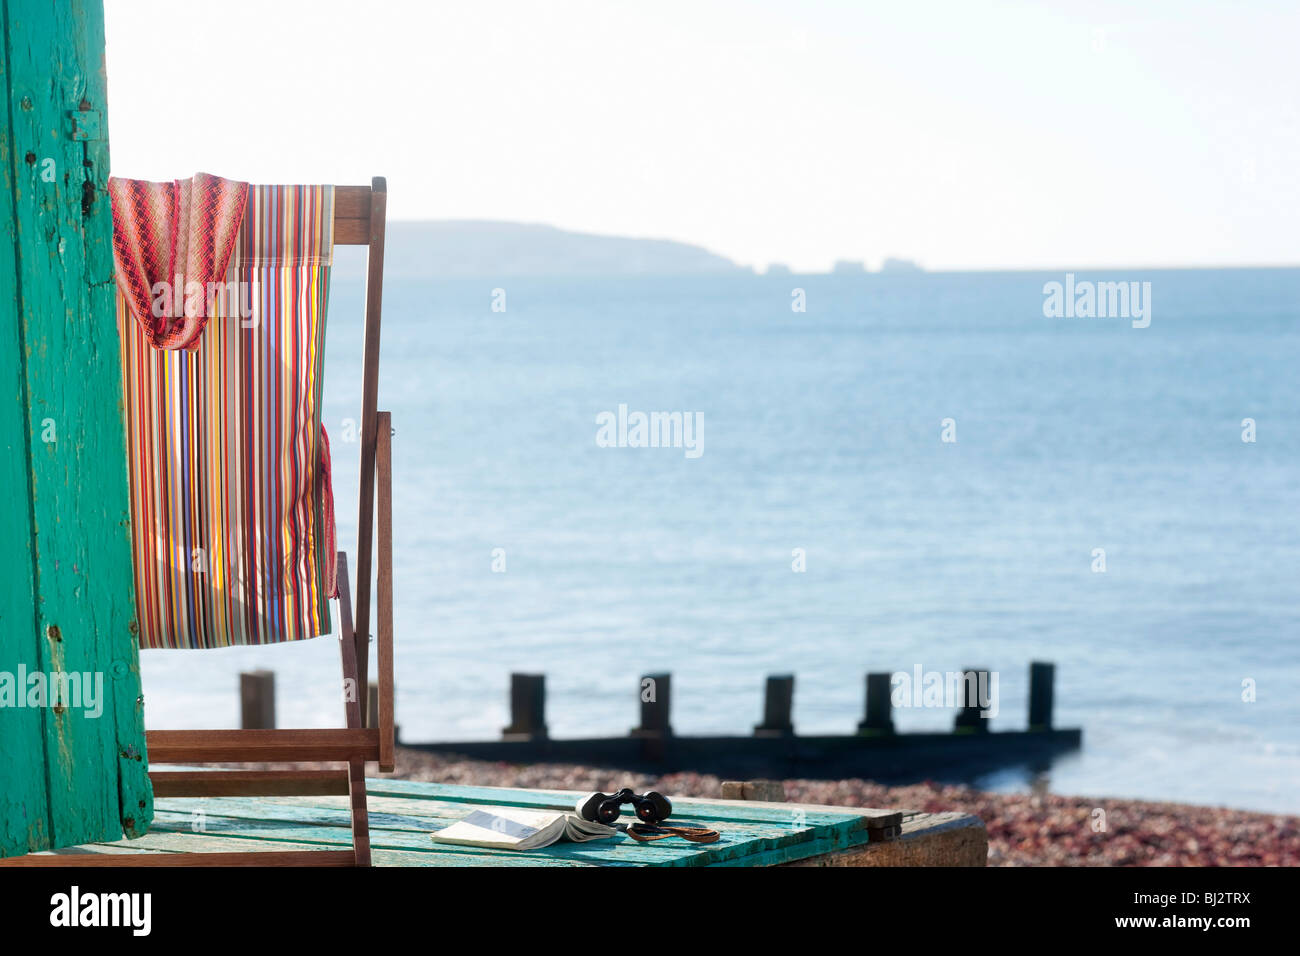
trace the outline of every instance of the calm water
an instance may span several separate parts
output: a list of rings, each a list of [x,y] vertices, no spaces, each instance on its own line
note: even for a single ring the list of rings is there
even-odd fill
[[[1027,662],[1057,661],[1057,724],[1085,727],[1085,750],[1053,767],[1051,788],[1064,793],[1147,797],[1300,812],[1300,269],[1084,274],[1078,278],[1150,280],[1153,321],[1043,318],[1043,283],[1064,275],[1036,273],[388,283],[380,403],[395,414],[398,717],[405,739],[494,739],[506,722],[509,671],[546,671],[553,736],[621,734],[637,721],[636,678],[651,669],[674,673],[673,725],[680,732],[747,732],[759,718],[764,674],[796,673],[795,726],[806,732],[851,732],[861,715],[864,672],[987,666],[1001,672],[999,728],[1024,726]],[[321,639],[296,646],[204,653],[150,652],[143,655],[150,726],[235,726],[236,672],[261,666],[278,670],[281,726],[336,722],[337,643]],[[346,442],[359,402],[361,296],[356,282],[334,285],[326,384],[326,422],[334,444],[341,541],[353,551],[357,445]],[[704,450],[597,447],[596,416],[623,403],[631,410],[702,412]],[[901,730],[949,727],[951,710],[896,711]],[[1025,779],[1006,773],[980,784],[1023,788]],[[806,289],[807,313],[791,312],[792,288]],[[956,420],[956,443],[941,442],[942,419]],[[1257,442],[1242,442],[1242,419],[1257,421]],[[490,310],[495,287],[505,288],[507,312]],[[806,552],[806,573],[791,571],[794,548]],[[1242,680],[1255,680],[1257,701],[1242,702]],[[492,572],[494,548],[505,549],[506,573]],[[1093,549],[1105,548],[1106,573],[1093,572]]]

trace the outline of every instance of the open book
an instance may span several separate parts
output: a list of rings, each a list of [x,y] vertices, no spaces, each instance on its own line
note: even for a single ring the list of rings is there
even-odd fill
[[[473,811],[463,819],[432,834],[432,839],[437,842],[469,846],[518,850],[531,850],[548,846],[562,839],[578,842],[611,837],[619,828],[585,820],[572,811],[505,807],[485,807]]]

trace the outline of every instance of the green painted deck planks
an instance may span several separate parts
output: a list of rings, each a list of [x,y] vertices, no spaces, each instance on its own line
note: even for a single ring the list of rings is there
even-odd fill
[[[702,845],[670,840],[641,845],[624,836],[582,844],[562,843],[533,852],[502,851],[435,844],[429,836],[479,805],[572,808],[579,793],[487,788],[375,779],[368,781],[372,846],[376,866],[767,866],[817,856],[869,842],[868,825],[883,825],[902,815],[892,812],[674,798],[674,822],[715,828],[723,834],[719,843]],[[154,828],[146,838],[129,844],[89,847],[94,851],[210,852],[256,850],[340,849],[351,845],[346,796],[257,798],[192,798],[159,800]]]

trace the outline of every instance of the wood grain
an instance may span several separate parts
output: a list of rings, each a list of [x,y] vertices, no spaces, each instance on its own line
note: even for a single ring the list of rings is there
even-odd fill
[[[370,240],[371,197],[372,191],[371,186],[336,186],[334,196],[334,245],[368,245]]]
[[[23,866],[53,867],[165,867],[288,867],[312,866],[349,867],[355,865],[352,851],[326,850],[301,851],[221,852],[107,853],[57,854],[30,856],[21,861]],[[20,861],[0,861],[0,866],[16,864]]]
[[[374,729],[280,729],[274,730],[160,730],[146,732],[147,744],[152,761],[159,763],[315,761],[378,760],[379,731]]]
[[[283,770],[263,771],[231,770],[187,771],[155,771],[150,774],[155,797],[342,795],[350,793],[348,772],[339,770]]]
[[[395,768],[393,609],[391,422],[391,414],[385,411],[377,413],[378,529],[377,543],[378,561],[377,575],[378,645],[378,708],[380,739],[379,768],[381,772],[392,772]]]
[[[876,865],[877,858],[847,852],[877,843],[880,824],[896,824],[904,815],[899,811],[673,797],[673,822],[719,830],[721,840],[705,845],[669,840],[644,845],[622,836],[578,844],[563,842],[536,852],[522,852],[442,845],[430,836],[483,805],[570,809],[581,794],[569,791],[539,791],[372,779],[365,782],[370,857],[375,865],[544,867],[601,866],[768,866],[815,859],[835,865]],[[295,797],[160,799],[153,831],[142,840],[128,845],[161,854],[192,851],[212,853],[259,848],[276,853],[329,850],[360,854],[354,835],[359,792],[349,794]],[[110,854],[128,844],[105,844],[93,848]],[[204,820],[196,833],[194,819]],[[913,839],[908,852],[920,845]]]
[[[0,256],[0,442],[5,494],[0,504],[0,669],[88,674],[102,685],[101,716],[88,707],[0,707],[0,764],[5,772],[0,802],[0,856],[147,832],[153,810],[145,756],[135,619],[120,361],[115,324],[111,213],[105,186],[109,172],[102,2],[90,0],[53,4],[39,0],[3,0],[0,102],[0,219],[16,254]]]
[[[381,176],[372,180],[371,212],[366,291],[361,423],[355,623],[359,681],[362,691],[367,687],[369,654],[373,527],[374,512],[376,439],[378,428],[377,416],[384,251],[386,224],[386,182]],[[363,695],[361,711],[367,713],[366,701]]]

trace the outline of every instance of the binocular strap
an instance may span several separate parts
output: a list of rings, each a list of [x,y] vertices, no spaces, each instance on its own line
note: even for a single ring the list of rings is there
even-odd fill
[[[709,843],[716,842],[720,837],[719,831],[702,828],[655,825],[636,823],[630,825],[626,831],[631,838],[639,842],[649,842],[663,839],[674,836],[678,836],[691,842],[702,843]]]

